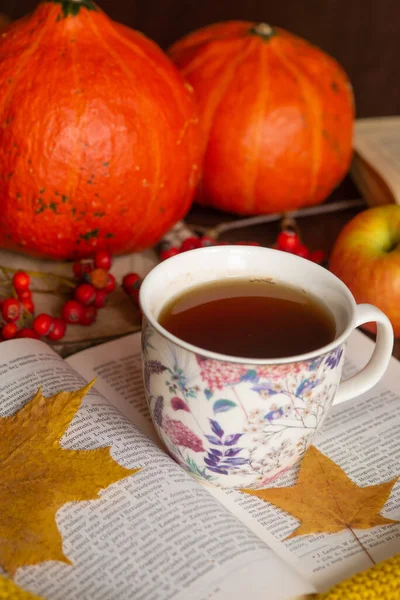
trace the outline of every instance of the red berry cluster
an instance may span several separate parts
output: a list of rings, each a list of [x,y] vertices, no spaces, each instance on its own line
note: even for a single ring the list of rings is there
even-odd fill
[[[107,295],[115,289],[116,285],[115,279],[109,271],[112,264],[112,257],[108,251],[97,251],[93,258],[79,262],[73,264],[73,271],[78,282],[74,290],[73,298],[66,301],[62,309],[61,318],[44,313],[34,316],[35,308],[30,287],[31,281],[30,275],[23,271],[19,271],[14,274],[12,281],[13,295],[0,301],[1,311],[3,322],[0,341],[15,338],[29,337],[39,339],[43,337],[51,341],[57,341],[63,338],[66,332],[67,324],[91,325],[96,319],[98,309],[104,307]],[[74,283],[69,279],[66,283],[74,288]],[[26,326],[27,319],[31,324],[30,328]],[[47,277],[37,273],[32,275]]]
[[[40,337],[45,337],[52,341],[56,341],[60,339],[64,336],[66,328],[65,324],[61,319],[52,317],[46,314],[39,315],[33,319],[31,328],[24,326],[26,319],[32,318],[35,309],[30,288],[31,281],[29,274],[23,271],[19,271],[14,274],[12,281],[13,296],[1,300],[1,313],[4,322],[1,329],[1,339],[6,340],[14,338],[29,338],[40,339]]]
[[[75,277],[78,281],[78,285],[74,291],[74,298],[66,301],[62,310],[62,317],[66,324],[76,324],[88,326],[95,322],[97,317],[97,310],[105,306],[107,295],[114,291],[116,286],[116,282],[114,277],[109,271],[112,265],[112,258],[110,253],[105,250],[98,250],[92,259],[87,259],[73,264],[73,270]]]
[[[300,237],[295,231],[287,229],[282,231],[277,238],[276,249],[286,252],[291,253],[303,258],[308,259],[318,264],[324,263],[326,259],[325,253],[321,250],[310,251],[306,245],[302,243]]]
[[[229,242],[220,242],[213,238],[208,236],[198,237],[190,236],[184,240],[179,247],[168,244],[162,247],[160,253],[160,259],[163,261],[178,254],[191,250],[210,246],[227,245],[234,244]],[[258,242],[242,241],[236,243],[236,245],[262,246]]]
[[[105,306],[107,296],[116,289],[116,281],[113,275],[109,272],[112,265],[112,256],[108,251],[102,250],[95,253],[94,257],[73,263],[73,272],[75,276],[75,280],[52,274],[33,273],[29,274],[23,271],[15,272],[12,281],[12,296],[0,300],[0,309],[3,319],[3,324],[0,323],[1,332],[0,341],[24,337],[57,341],[64,337],[68,324],[90,325],[96,321],[97,311]],[[31,281],[30,275],[42,278],[49,277],[60,280],[63,284],[73,288],[73,296],[64,303],[61,313],[61,318],[57,318],[45,313],[34,316],[35,308],[30,287]],[[136,273],[129,273],[124,277],[122,285],[125,292],[138,304],[139,291],[142,280]],[[31,327],[25,326],[28,319]],[[13,271],[4,267],[4,271]],[[60,293],[55,289],[53,293]],[[40,289],[35,291],[40,294]]]

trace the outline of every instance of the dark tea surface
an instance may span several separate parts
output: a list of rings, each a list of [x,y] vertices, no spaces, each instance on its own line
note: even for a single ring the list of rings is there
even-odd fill
[[[168,331],[182,340],[206,350],[233,356],[264,359],[289,357],[315,350],[333,341],[336,333],[335,323],[332,313],[319,300],[297,288],[281,285],[265,280],[233,279],[217,282],[213,282],[192,288],[168,303],[159,316],[159,323]]]

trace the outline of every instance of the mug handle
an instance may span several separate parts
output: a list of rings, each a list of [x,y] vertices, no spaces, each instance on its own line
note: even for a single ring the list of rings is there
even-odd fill
[[[356,306],[356,327],[365,323],[372,322],[377,322],[377,334],[375,347],[372,355],[368,363],[360,372],[341,383],[333,403],[335,405],[344,402],[362,394],[376,385],[383,376],[389,364],[393,349],[394,337],[392,325],[386,315],[380,310],[374,306],[367,304],[361,304]]]

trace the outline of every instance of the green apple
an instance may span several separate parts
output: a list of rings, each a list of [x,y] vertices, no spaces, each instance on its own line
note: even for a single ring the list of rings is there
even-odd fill
[[[358,303],[369,303],[378,307],[388,316],[394,329],[395,337],[400,337],[400,205],[386,205],[365,210],[359,214],[346,225],[338,237],[331,255],[329,267],[331,271],[343,281],[351,291]],[[377,327],[373,324],[368,324],[364,328],[375,333]]]

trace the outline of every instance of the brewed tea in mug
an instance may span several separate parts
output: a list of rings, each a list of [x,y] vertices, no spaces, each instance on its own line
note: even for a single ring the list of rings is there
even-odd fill
[[[304,354],[325,346],[335,339],[336,331],[335,321],[332,313],[321,301],[305,291],[294,286],[284,285],[265,279],[228,278],[222,281],[212,282],[193,287],[169,301],[163,309],[158,320],[165,329],[182,340],[203,349],[227,355],[256,359],[282,358]]]

